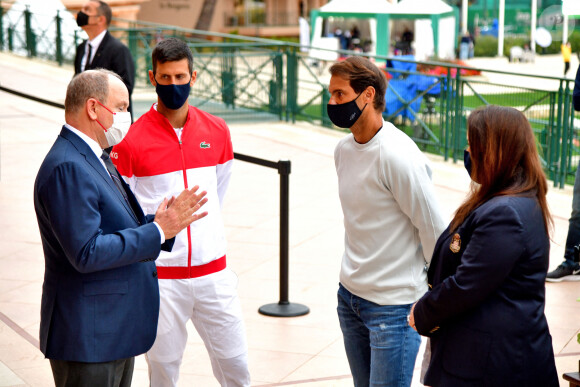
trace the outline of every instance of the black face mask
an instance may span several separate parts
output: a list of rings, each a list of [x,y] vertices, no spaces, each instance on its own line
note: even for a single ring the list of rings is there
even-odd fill
[[[472,164],[470,156],[470,152],[469,152],[466,150],[464,150],[464,165],[470,177],[471,177],[472,171]]]
[[[341,104],[334,104],[336,105],[327,104],[327,112],[329,117],[333,124],[341,128],[351,128],[359,118],[367,105],[366,103],[362,110],[361,110],[355,102],[362,93],[362,91],[355,99],[349,102]]]
[[[82,11],[79,11],[77,14],[76,21],[78,26],[81,27],[85,26],[89,24],[89,15],[88,15]]]
[[[183,106],[189,97],[191,86],[190,87],[191,80],[185,84],[179,85],[174,84],[166,85],[162,85],[154,78],[157,84],[156,87],[156,92],[159,97],[164,105],[168,108],[172,110],[176,110]]]

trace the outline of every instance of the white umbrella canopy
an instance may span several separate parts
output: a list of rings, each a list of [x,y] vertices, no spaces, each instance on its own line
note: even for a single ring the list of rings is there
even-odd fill
[[[453,12],[453,8],[441,0],[402,0],[393,7],[392,13],[400,14],[431,15],[444,14],[448,13]]]
[[[424,60],[434,56],[441,58],[449,59],[455,57],[456,35],[456,20],[454,8],[450,6],[441,0],[400,0],[399,3],[395,4],[390,16],[392,20],[399,20],[407,18],[413,22],[414,26],[414,36],[420,39],[414,39],[414,49],[417,59]]]
[[[379,13],[389,13],[393,10],[394,6],[386,0],[359,0],[355,1],[349,0],[333,0],[318,9],[322,13],[326,12],[341,13],[370,13],[374,14]]]
[[[563,1],[562,6],[562,13],[569,16],[576,15],[580,15],[580,1],[576,0],[561,0]]]

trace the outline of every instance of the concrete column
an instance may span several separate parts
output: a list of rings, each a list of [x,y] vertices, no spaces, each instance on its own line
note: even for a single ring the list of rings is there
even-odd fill
[[[498,53],[497,55],[501,57],[503,55],[504,41],[504,35],[505,13],[505,0],[500,0],[499,4],[498,31]]]
[[[531,0],[531,21],[530,42],[530,47],[531,51],[535,53],[536,48],[535,35],[536,30],[537,26],[537,0]]]
[[[461,10],[462,14],[462,34],[466,36],[468,29],[468,0],[462,0],[462,6]]]

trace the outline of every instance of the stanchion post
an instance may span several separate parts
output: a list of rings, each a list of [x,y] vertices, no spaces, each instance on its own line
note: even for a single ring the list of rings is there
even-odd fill
[[[291,164],[289,160],[278,161],[278,171],[280,175],[280,272],[280,295],[278,303],[270,304],[265,305],[259,308],[259,313],[270,316],[279,317],[292,317],[301,316],[309,313],[309,308],[303,304],[289,303],[289,175],[291,171]]]
[[[287,160],[285,161],[279,161],[279,167],[278,171],[280,175],[280,240],[280,269],[280,303],[289,304],[289,238],[289,176],[291,168],[291,163]]]

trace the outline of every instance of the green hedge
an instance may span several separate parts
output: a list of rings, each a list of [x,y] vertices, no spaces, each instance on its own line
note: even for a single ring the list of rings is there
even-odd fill
[[[474,48],[474,56],[479,57],[492,57],[497,55],[498,43],[498,39],[492,36],[487,35],[478,37],[475,41]]]
[[[498,45],[497,38],[487,35],[485,36],[480,36],[476,41],[474,47],[474,55],[477,57],[492,57],[497,55],[497,49]],[[508,58],[511,47],[516,46],[524,47],[524,45],[529,43],[529,37],[521,36],[510,36],[504,38],[504,46],[503,53]],[[536,52],[539,54],[557,54],[561,53],[561,41],[552,41],[551,45],[545,48],[540,47],[536,44]],[[569,35],[569,40],[571,44],[573,53],[577,53],[580,52],[580,31],[575,30]]]
[[[544,51],[541,47],[537,47],[537,52],[543,54],[557,54],[561,53],[561,47],[562,41],[556,40],[551,43],[551,46],[546,47]],[[580,51],[580,31],[574,30],[570,36],[569,35],[569,40],[571,44],[572,48],[572,53]]]

